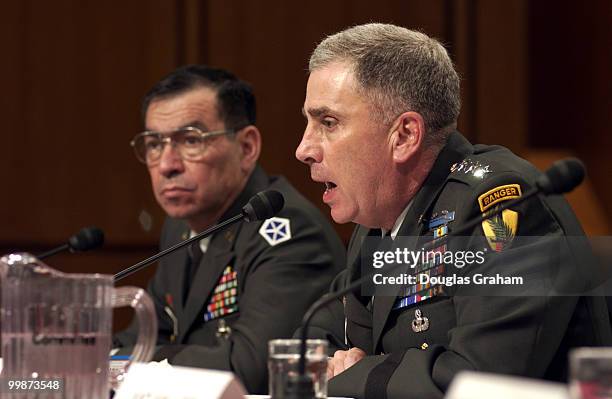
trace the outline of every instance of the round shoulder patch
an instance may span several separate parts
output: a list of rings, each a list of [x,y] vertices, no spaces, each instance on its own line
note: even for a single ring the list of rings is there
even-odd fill
[[[287,241],[291,239],[290,220],[286,218],[275,217],[265,220],[259,230],[259,234],[272,246]]]

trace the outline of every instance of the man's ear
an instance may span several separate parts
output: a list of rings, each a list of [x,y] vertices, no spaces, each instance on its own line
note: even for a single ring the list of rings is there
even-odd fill
[[[423,143],[425,131],[425,125],[423,117],[419,113],[410,111],[402,114],[397,118],[394,125],[395,129],[392,133],[393,157],[394,162],[399,163],[404,163],[408,161],[420,150]]]
[[[240,156],[241,168],[246,171],[250,171],[259,158],[261,147],[261,135],[257,127],[253,125],[250,125],[237,132],[236,139],[240,147]]]

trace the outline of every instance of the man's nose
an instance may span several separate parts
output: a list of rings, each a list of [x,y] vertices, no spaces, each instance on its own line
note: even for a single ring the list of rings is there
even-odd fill
[[[165,144],[160,157],[159,164],[159,172],[167,177],[180,173],[184,172],[184,164],[181,156],[177,147],[172,144],[174,143],[170,142]]]
[[[301,141],[296,150],[295,155],[298,160],[306,164],[311,165],[315,163],[321,162],[322,158],[322,153],[320,144],[314,137],[307,127],[304,133]]]

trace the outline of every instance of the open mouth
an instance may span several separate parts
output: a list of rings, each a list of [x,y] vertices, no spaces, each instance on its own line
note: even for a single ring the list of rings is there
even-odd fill
[[[329,192],[335,189],[338,186],[335,183],[331,182],[325,182],[325,191],[328,192]]]
[[[326,181],[324,182],[325,188],[325,190],[322,197],[324,203],[331,204],[335,195],[337,189],[337,185],[334,183],[330,181]]]

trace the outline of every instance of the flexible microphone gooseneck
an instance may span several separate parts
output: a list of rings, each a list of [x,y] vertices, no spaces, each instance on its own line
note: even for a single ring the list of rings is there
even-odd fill
[[[242,220],[249,222],[259,220],[264,220],[273,216],[283,208],[284,204],[284,197],[280,192],[273,190],[260,192],[253,196],[249,201],[242,209],[241,213],[230,218],[197,234],[194,236],[162,251],[121,271],[114,275],[114,281],[116,282],[151,264],[160,258],[192,243],[208,236],[232,224]]]
[[[74,235],[69,238],[67,243],[40,254],[35,256],[39,259],[44,259],[63,251],[68,250],[71,252],[78,252],[90,250],[101,246],[104,242],[104,233],[100,228],[94,227],[88,227],[82,229]]]
[[[579,185],[585,177],[585,168],[582,162],[575,158],[567,158],[556,162],[536,180],[536,187],[532,189],[519,198],[511,200],[467,222],[460,228],[444,236],[426,243],[425,248],[431,249],[447,242],[450,237],[458,236],[470,230],[483,221],[499,214],[507,208],[515,206],[540,193],[546,195],[553,195],[567,193]],[[289,381],[286,398],[297,399],[309,399],[314,397],[313,381],[306,374],[306,345],[309,325],[314,315],[322,308],[340,297],[358,289],[375,274],[379,272],[375,270],[353,281],[344,288],[334,292],[326,294],[309,307],[302,320],[302,324],[298,375]],[[386,273],[390,273],[404,265],[397,263],[388,268]]]

